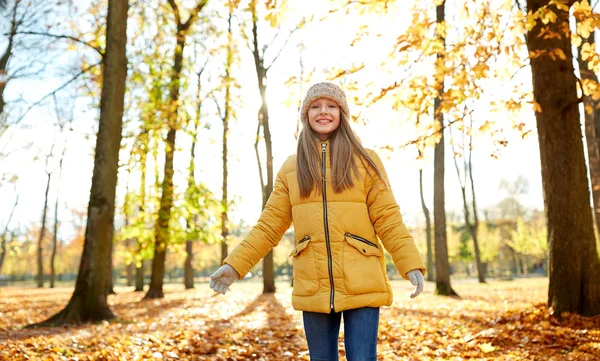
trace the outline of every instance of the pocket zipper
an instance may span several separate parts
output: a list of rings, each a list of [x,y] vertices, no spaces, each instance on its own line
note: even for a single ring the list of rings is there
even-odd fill
[[[310,235],[306,235],[303,239],[298,242],[298,244],[300,244],[307,241],[311,239],[311,236]]]
[[[378,249],[379,248],[376,244],[365,239],[361,237],[354,235],[350,233],[346,232],[345,235],[346,236],[350,237],[364,243],[369,245]]]

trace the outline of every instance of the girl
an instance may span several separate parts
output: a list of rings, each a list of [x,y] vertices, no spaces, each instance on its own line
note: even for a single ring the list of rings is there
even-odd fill
[[[331,83],[318,83],[309,88],[301,107],[300,115],[303,127],[298,139],[297,154],[289,157],[278,172],[273,191],[257,223],[243,242],[238,245],[224,261],[222,266],[210,278],[210,287],[223,295],[234,281],[244,277],[254,265],[278,244],[284,233],[293,222],[297,241],[292,253],[294,286],[291,299],[294,309],[303,311],[304,328],[311,360],[338,360],[338,338],[341,318],[343,314],[346,354],[347,360],[375,360],[380,306],[392,304],[392,290],[386,274],[383,246],[391,254],[399,273],[416,287],[410,297],[414,298],[422,292],[424,282],[425,266],[412,238],[403,222],[399,209],[391,190],[383,164],[375,152],[364,148],[351,129],[349,122],[350,116],[344,90]]]

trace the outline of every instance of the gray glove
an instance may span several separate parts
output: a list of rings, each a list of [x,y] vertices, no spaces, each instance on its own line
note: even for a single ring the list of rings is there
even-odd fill
[[[423,290],[424,284],[424,278],[420,270],[419,269],[415,269],[408,272],[407,273],[408,278],[409,278],[412,285],[415,286],[415,290],[410,294],[410,298],[414,298],[418,296]]]
[[[211,289],[224,295],[231,284],[238,279],[239,279],[239,275],[235,269],[226,263],[225,265],[221,266],[218,270],[211,275],[209,283]]]

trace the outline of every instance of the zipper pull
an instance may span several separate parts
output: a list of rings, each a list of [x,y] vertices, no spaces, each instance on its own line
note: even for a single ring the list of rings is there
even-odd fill
[[[327,144],[326,143],[322,143],[322,152],[324,153],[326,152],[326,148]]]

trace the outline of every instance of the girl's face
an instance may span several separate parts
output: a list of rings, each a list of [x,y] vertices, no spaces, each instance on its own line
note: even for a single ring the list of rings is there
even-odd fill
[[[340,107],[336,102],[324,98],[320,98],[311,103],[308,110],[308,119],[310,126],[317,134],[320,140],[327,140],[332,133],[337,129],[340,123]]]

